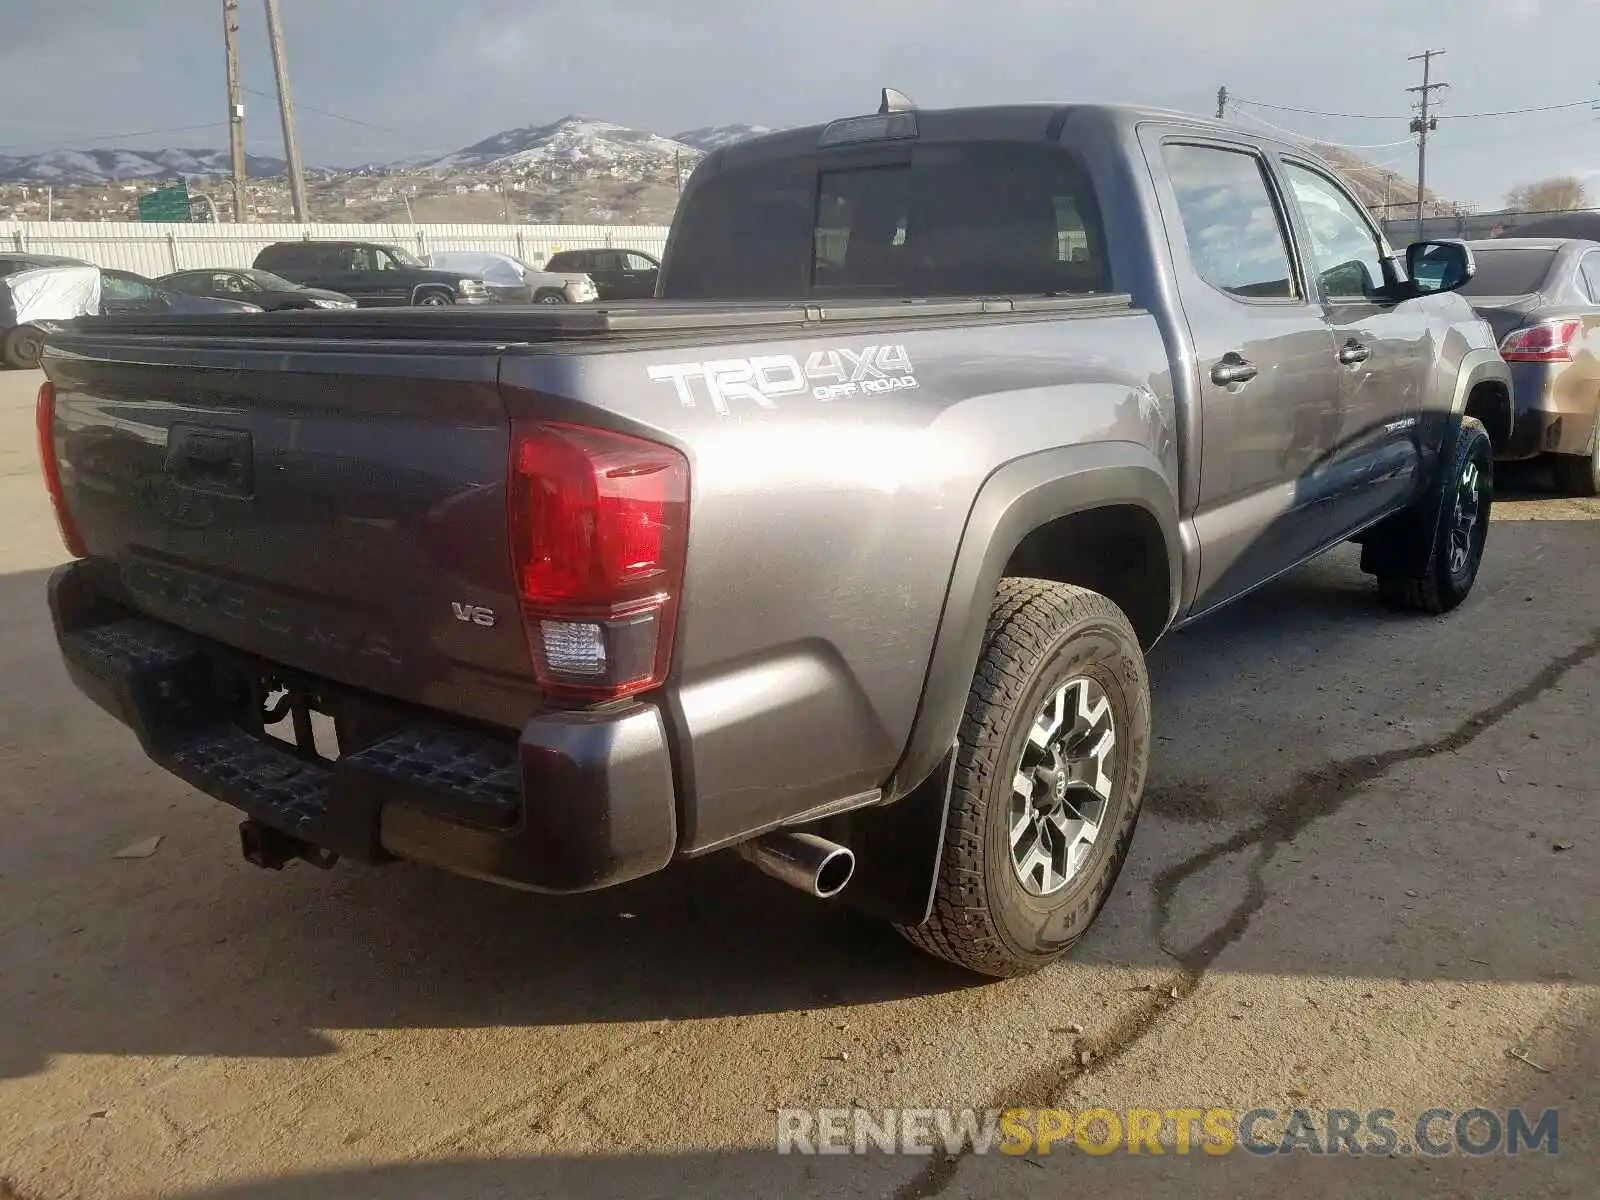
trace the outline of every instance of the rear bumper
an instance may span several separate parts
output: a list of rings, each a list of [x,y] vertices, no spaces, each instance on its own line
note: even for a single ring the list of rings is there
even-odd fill
[[[60,567],[49,580],[49,603],[62,656],[76,687],[131,729],[150,759],[203,792],[290,837],[365,862],[403,858],[529,890],[572,893],[606,887],[659,870],[671,860],[677,844],[676,800],[665,729],[659,710],[643,702],[603,713],[553,712],[530,720],[518,736],[489,732],[313,679],[296,679],[365,734],[334,762],[301,753],[261,731],[256,683],[263,673],[287,674],[216,644],[120,608],[96,591],[83,562]]]
[[[1595,418],[1595,397],[1559,385],[1561,372],[1571,364],[1511,363],[1515,415],[1512,437],[1505,446],[1498,449],[1496,457],[1503,459],[1525,459],[1548,453],[1586,453]]]

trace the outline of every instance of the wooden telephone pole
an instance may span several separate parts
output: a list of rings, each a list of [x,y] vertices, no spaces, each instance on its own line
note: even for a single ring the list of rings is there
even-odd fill
[[[223,9],[233,202],[235,223],[246,221],[246,193],[247,171],[243,133],[244,106],[242,100],[237,45],[238,23],[238,0],[223,0]]]
[[[1411,56],[1408,61],[1421,61],[1423,65],[1423,78],[1421,86],[1408,88],[1408,92],[1420,94],[1420,115],[1411,121],[1410,130],[1418,135],[1418,156],[1416,212],[1416,236],[1419,241],[1424,237],[1427,141],[1429,132],[1437,129],[1437,118],[1430,115],[1431,95],[1433,91],[1448,88],[1448,84],[1431,82],[1431,58],[1443,55],[1446,51],[1430,49],[1419,55]]]
[[[303,171],[295,128],[289,81],[284,51],[282,30],[277,0],[265,0],[269,40],[274,65],[292,202],[296,221],[303,223],[308,220]]]

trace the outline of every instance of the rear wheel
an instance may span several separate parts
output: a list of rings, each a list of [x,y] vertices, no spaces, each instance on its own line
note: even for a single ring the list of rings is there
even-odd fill
[[[33,369],[38,367],[43,350],[43,334],[35,326],[23,325],[9,331],[0,345],[0,353],[7,366],[18,369]]]
[[[926,951],[985,975],[1003,977],[1036,971],[1061,957],[1083,936],[1104,904],[1126,857],[1138,815],[1149,755],[1150,715],[1148,678],[1137,638],[1122,610],[1105,597],[1078,587],[1032,579],[1005,579],[991,612],[983,651],[960,729],[955,778],[932,917],[920,926],[900,928],[906,939]]]
[[[1381,598],[1391,607],[1440,614],[1453,610],[1470,594],[1480,567],[1488,533],[1493,494],[1493,449],[1485,427],[1473,417],[1460,418],[1454,441],[1446,446],[1437,478],[1419,503],[1369,540],[1364,550],[1384,562],[1377,573]]]
[[[1552,472],[1557,488],[1569,494],[1586,497],[1600,495],[1600,415],[1597,415],[1591,435],[1587,453],[1580,455],[1552,455]]]

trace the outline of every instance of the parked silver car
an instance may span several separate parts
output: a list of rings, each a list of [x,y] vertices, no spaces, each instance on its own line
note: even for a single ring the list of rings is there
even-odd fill
[[[593,302],[599,296],[593,280],[587,274],[545,272],[511,255],[489,251],[453,251],[431,254],[428,259],[430,266],[465,272],[482,279],[499,302],[555,304]]]
[[[1496,238],[1471,243],[1478,274],[1460,291],[1496,332],[1503,358],[1512,366],[1514,415],[1511,436],[1496,447],[1497,457],[1518,460],[1547,455],[1557,484],[1563,491],[1584,496],[1600,495],[1600,367],[1595,351],[1600,344],[1600,243],[1573,238]]]

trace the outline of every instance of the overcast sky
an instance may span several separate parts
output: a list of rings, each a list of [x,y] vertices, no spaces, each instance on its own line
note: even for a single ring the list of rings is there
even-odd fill
[[[451,151],[501,130],[581,113],[668,134],[704,124],[800,124],[873,109],[881,85],[897,86],[924,106],[1032,100],[1126,100],[1211,112],[1219,84],[1248,101],[1386,118],[1342,120],[1260,106],[1239,110],[1276,125],[1359,147],[1370,160],[1414,171],[1406,124],[1420,65],[1406,59],[1426,48],[1445,49],[1435,77],[1449,81],[1440,116],[1567,104],[1573,107],[1521,116],[1444,120],[1430,147],[1430,184],[1449,197],[1493,207],[1514,184],[1556,173],[1589,174],[1600,188],[1600,86],[1600,2],[1570,0],[986,0],[280,0],[303,150],[307,163],[337,165]],[[68,146],[226,146],[220,0],[5,0],[0,42],[0,155]],[[247,95],[247,146],[253,153],[282,154],[261,0],[241,0],[242,82],[267,96]],[[209,123],[212,127],[113,140],[112,135]]]

